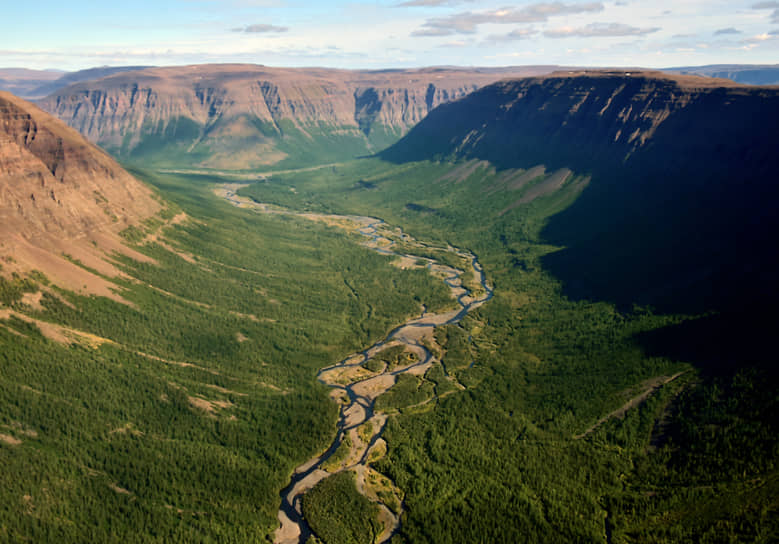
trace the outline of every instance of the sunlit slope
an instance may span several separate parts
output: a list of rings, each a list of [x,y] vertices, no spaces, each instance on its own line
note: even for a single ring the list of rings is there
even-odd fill
[[[141,256],[122,244],[121,231],[148,219],[160,211],[161,206],[151,189],[130,175],[102,150],[86,141],[82,136],[62,122],[27,102],[7,93],[0,93],[0,240],[0,258],[4,258],[5,276],[13,272],[26,273],[33,269],[43,272],[62,286],[78,291],[110,295],[109,285],[99,276],[73,265],[73,259],[85,262],[93,270],[105,275],[118,275],[108,256],[115,251]]]
[[[40,101],[41,105],[98,144],[123,159],[181,166],[235,170],[264,167],[282,162],[294,165],[333,162],[376,152],[395,142],[437,105],[459,98],[480,87],[506,77],[549,72],[550,67],[531,67],[514,70],[441,68],[412,70],[356,71],[314,68],[302,69],[274,68],[256,65],[196,65],[181,67],[157,68],[123,73],[66,87]]]

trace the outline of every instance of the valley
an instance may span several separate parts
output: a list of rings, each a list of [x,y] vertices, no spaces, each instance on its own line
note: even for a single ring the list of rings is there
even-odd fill
[[[319,370],[318,380],[332,389],[331,398],[341,404],[339,432],[327,451],[298,467],[289,486],[282,490],[282,507],[279,513],[280,526],[274,541],[285,544],[308,540],[311,530],[303,517],[302,500],[303,495],[331,474],[347,470],[357,475],[357,486],[365,489],[365,475],[371,463],[382,457],[376,454],[379,440],[387,421],[386,413],[376,411],[376,401],[404,377],[423,376],[439,361],[426,346],[435,344],[433,332],[435,327],[455,324],[491,298],[492,291],[475,256],[452,247],[436,248],[417,241],[381,221],[370,217],[329,215],[306,213],[298,215],[310,220],[334,224],[368,238],[364,245],[381,254],[399,258],[401,263],[410,262],[412,267],[428,269],[432,275],[441,278],[450,289],[460,308],[444,313],[434,314],[423,308],[422,315],[392,330],[384,340],[347,357],[337,364]],[[470,267],[480,294],[475,293],[462,282],[465,272],[413,254],[394,252],[392,247],[401,241],[405,250],[416,248],[446,253]],[[393,495],[391,505],[378,501],[385,524],[376,541],[387,542],[400,527],[401,501]],[[235,195],[236,184],[217,188],[216,194],[225,198],[235,206],[267,213],[287,215],[291,212],[261,204]],[[409,365],[382,363],[378,356],[398,349],[408,360]],[[323,469],[348,444],[352,444],[343,461],[328,469]],[[444,381],[449,382],[447,392],[465,388],[454,379],[445,375]],[[437,393],[410,408],[419,408],[441,397]],[[369,369],[370,363],[380,365]]]
[[[443,76],[428,107],[419,96],[400,107],[397,74],[372,73],[379,102],[357,108],[354,89],[333,84],[328,73],[277,70],[275,103],[256,83],[265,66],[219,65],[121,72],[60,91],[42,104],[120,157],[127,172],[102,175],[100,189],[87,174],[108,157],[84,142],[56,151],[74,135],[12,98],[0,124],[0,227],[5,228],[0,254],[0,487],[6,509],[0,515],[0,541],[54,541],[351,543],[772,541],[779,533],[775,370],[771,356],[776,257],[768,248],[779,229],[772,207],[777,192],[774,127],[779,111],[777,90],[651,72],[573,71],[487,83],[495,75],[452,71],[420,70],[408,90],[410,98],[427,89],[431,75]],[[267,119],[279,130],[259,138],[247,116],[274,102]],[[24,260],[15,236],[47,258]],[[79,272],[69,284],[58,274],[63,265]],[[176,119],[184,103],[197,128]],[[64,197],[45,201],[50,185]],[[71,222],[61,208],[84,215]],[[191,73],[203,71],[194,90]]]

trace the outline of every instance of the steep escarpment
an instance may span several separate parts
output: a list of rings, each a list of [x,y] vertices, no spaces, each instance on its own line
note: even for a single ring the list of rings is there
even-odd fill
[[[779,91],[774,88],[743,87],[727,81],[649,73],[577,72],[497,83],[450,104],[439,107],[383,156],[394,161],[433,159],[480,159],[504,169],[528,169],[543,164],[549,171],[566,168],[591,178],[589,185],[569,208],[551,218],[543,234],[547,240],[565,248],[547,257],[545,263],[563,282],[569,296],[603,298],[628,305],[635,303],[687,310],[702,310],[742,304],[746,295],[752,299],[778,295],[766,271],[779,269],[775,256],[765,250],[779,231],[772,205],[779,193],[777,174],[779,159],[774,131],[779,118]]]
[[[106,251],[123,250],[117,233],[160,211],[160,206],[148,188],[133,178],[100,149],[84,140],[76,131],[32,105],[7,93],[0,93],[0,241],[0,253],[4,258],[4,271],[38,269],[69,288],[107,294],[107,286],[95,275],[84,276],[71,261],[76,259],[101,272],[108,274],[117,272],[104,258]]]
[[[41,101],[40,105],[109,151],[126,159],[151,159],[163,163],[239,169],[274,164],[288,157],[298,163],[348,158],[379,150],[394,142],[438,105],[461,97],[484,85],[511,75],[547,72],[549,68],[539,67],[510,72],[485,70],[439,69],[363,72],[321,69],[286,69],[249,65],[198,65],[172,68],[157,68],[124,73],[67,87]]]
[[[656,72],[568,72],[540,78],[530,78],[496,83],[454,104],[440,108],[396,146],[385,153],[385,157],[406,159],[431,157],[481,158],[503,167],[514,167],[552,160],[586,170],[606,170],[618,165],[631,164],[660,150],[697,151],[704,153],[715,145],[725,145],[737,155],[742,148],[755,148],[755,142],[764,141],[768,133],[752,123],[753,117],[768,105],[763,100],[777,97],[776,89],[742,87],[723,80],[669,76]],[[711,135],[705,141],[693,140],[675,130],[680,122],[687,123],[688,130]],[[748,140],[727,141],[736,134]],[[707,116],[701,110],[711,111]]]

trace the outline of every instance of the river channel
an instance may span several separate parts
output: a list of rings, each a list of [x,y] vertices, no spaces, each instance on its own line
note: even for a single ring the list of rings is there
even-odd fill
[[[394,329],[381,341],[332,365],[319,370],[318,381],[331,388],[331,398],[341,406],[336,437],[326,451],[296,468],[287,487],[281,491],[281,504],[278,516],[280,526],[275,535],[275,544],[304,544],[312,533],[302,514],[302,496],[324,478],[347,469],[354,472],[358,490],[379,505],[383,531],[376,540],[380,544],[387,542],[399,530],[402,511],[402,499],[386,504],[388,496],[401,496],[392,483],[369,466],[387,450],[382,435],[389,416],[374,409],[377,397],[391,389],[400,374],[410,374],[421,377],[438,361],[429,348],[434,345],[433,332],[436,327],[456,323],[490,299],[493,294],[482,267],[473,253],[450,246],[436,246],[417,240],[378,218],[297,212],[254,201],[236,194],[237,190],[246,184],[223,184],[215,190],[216,194],[237,207],[255,210],[260,213],[293,216],[326,223],[365,237],[363,245],[371,250],[396,258],[395,264],[403,268],[427,268],[431,274],[445,282],[458,306],[448,312],[432,313],[423,308],[421,314]],[[395,364],[380,362],[366,368],[368,362],[392,349],[403,352],[404,357]],[[449,253],[465,266],[461,269],[449,266],[427,256],[432,251]],[[413,255],[414,248],[420,250],[425,255]],[[379,499],[378,489],[382,490],[383,500]],[[424,403],[437,400],[435,396]]]

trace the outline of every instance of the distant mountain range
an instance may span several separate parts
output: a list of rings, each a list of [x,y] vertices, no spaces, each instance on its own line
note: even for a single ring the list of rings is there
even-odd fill
[[[665,69],[664,72],[691,75],[696,75],[708,77],[728,79],[739,83],[751,85],[779,85],[779,65],[724,65],[711,65],[695,67],[682,67]]]
[[[34,70],[14,68],[0,68],[0,90],[12,93],[22,98],[30,100],[42,98],[62,88],[75,83],[88,80],[97,79],[119,72],[135,70],[145,68],[141,66],[125,66],[111,67],[106,66],[92,68],[74,72],[67,72],[56,70]]]
[[[153,68],[149,66],[103,66],[72,72],[57,70],[34,70],[22,68],[0,68],[0,90],[7,91],[26,99],[40,99],[70,85],[84,81],[99,79],[116,73]],[[722,64],[701,66],[667,68],[661,70],[670,73],[684,74],[729,79],[743,84],[756,85],[779,85],[779,65],[752,65]],[[536,75],[569,68],[570,67],[550,66],[536,66],[493,68],[481,68],[479,71],[497,74],[505,73],[507,77],[521,73]],[[401,73],[402,69],[377,70],[373,73]],[[460,69],[452,66],[442,68],[455,70]]]
[[[343,160],[378,152],[397,141],[436,106],[462,97],[476,89],[501,79],[543,75],[558,70],[577,70],[555,66],[536,66],[493,68],[468,68],[446,67],[365,71],[273,68],[256,65],[201,65],[182,67],[157,68],[139,67],[102,67],[70,73],[13,69],[0,70],[0,87],[23,97],[39,98],[39,106],[62,119],[120,159],[172,167],[185,166],[218,169],[248,169],[279,164],[317,163],[323,160]],[[745,84],[771,84],[779,82],[779,66],[717,65],[700,67],[672,68],[666,72],[730,79]]]
[[[239,170],[278,164],[289,156],[296,164],[349,159],[378,151],[395,142],[438,105],[460,98],[480,87],[501,79],[548,73],[555,68],[547,66],[506,69],[458,68],[434,68],[411,70],[356,71],[315,68],[296,69],[231,64],[227,65],[199,65],[124,72],[62,88],[39,102],[42,108],[52,113],[113,154],[125,160],[168,165],[180,165]]]

